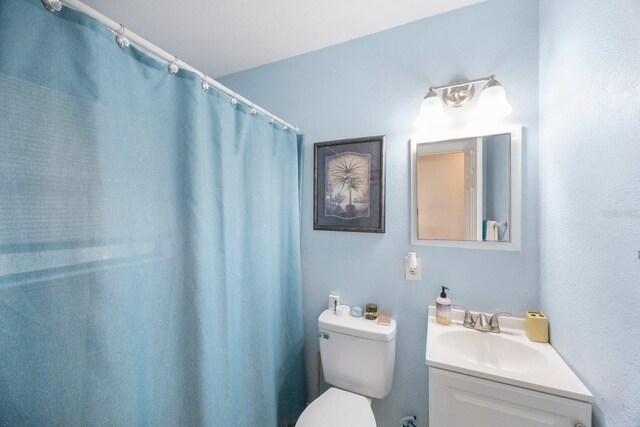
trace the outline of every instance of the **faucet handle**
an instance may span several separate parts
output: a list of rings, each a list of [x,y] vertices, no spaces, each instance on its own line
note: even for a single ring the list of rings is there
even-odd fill
[[[499,333],[501,332],[498,319],[501,316],[512,316],[512,314],[507,312],[500,312],[491,316],[490,320],[489,321],[490,332],[495,333]]]
[[[462,306],[458,305],[453,305],[453,307],[459,309],[464,310],[465,314],[463,324],[464,327],[468,328],[473,329],[475,325],[475,322],[471,313],[468,309]]]

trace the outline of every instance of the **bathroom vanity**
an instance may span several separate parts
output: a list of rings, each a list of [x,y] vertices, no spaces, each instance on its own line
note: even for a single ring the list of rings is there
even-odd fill
[[[524,331],[524,319],[514,318],[500,318],[501,333],[480,332],[462,327],[463,311],[453,309],[451,325],[445,326],[436,323],[434,307],[429,307],[426,363],[429,367],[429,425],[438,427],[471,425],[479,427],[509,426],[528,427],[550,426],[575,427],[591,427],[591,407],[592,395],[550,344],[530,342]]]

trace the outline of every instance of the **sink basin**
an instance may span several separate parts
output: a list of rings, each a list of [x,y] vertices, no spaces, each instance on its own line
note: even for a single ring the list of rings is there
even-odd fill
[[[486,333],[464,328],[456,328],[442,333],[439,340],[440,345],[448,351],[456,353],[460,357],[465,359],[471,363],[482,365],[503,371],[516,372],[538,372],[544,370],[546,360],[543,354],[537,349],[519,342],[508,331],[500,334]]]
[[[461,310],[452,310],[452,323],[446,326],[438,324],[435,320],[435,307],[429,307],[426,356],[426,364],[433,367],[491,380],[588,402],[592,401],[593,396],[549,343],[535,343],[527,339],[524,329],[525,323],[523,318],[507,317],[500,319],[501,333],[497,334],[469,329],[462,326],[464,314]]]

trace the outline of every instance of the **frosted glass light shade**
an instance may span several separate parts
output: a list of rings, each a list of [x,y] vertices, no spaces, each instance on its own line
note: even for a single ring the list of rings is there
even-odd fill
[[[417,128],[423,128],[432,124],[440,122],[444,119],[445,115],[442,101],[435,91],[431,90],[425,97],[422,102],[419,114],[415,124]]]
[[[487,117],[500,118],[504,117],[513,111],[506,98],[506,92],[500,83],[495,80],[490,80],[481,93],[477,108],[480,114]]]

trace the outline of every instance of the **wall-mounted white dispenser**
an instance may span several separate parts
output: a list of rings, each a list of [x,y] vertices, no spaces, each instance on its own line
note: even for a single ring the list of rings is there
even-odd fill
[[[421,263],[419,257],[418,259],[415,252],[408,252],[408,254],[405,258],[405,280],[421,280]]]

